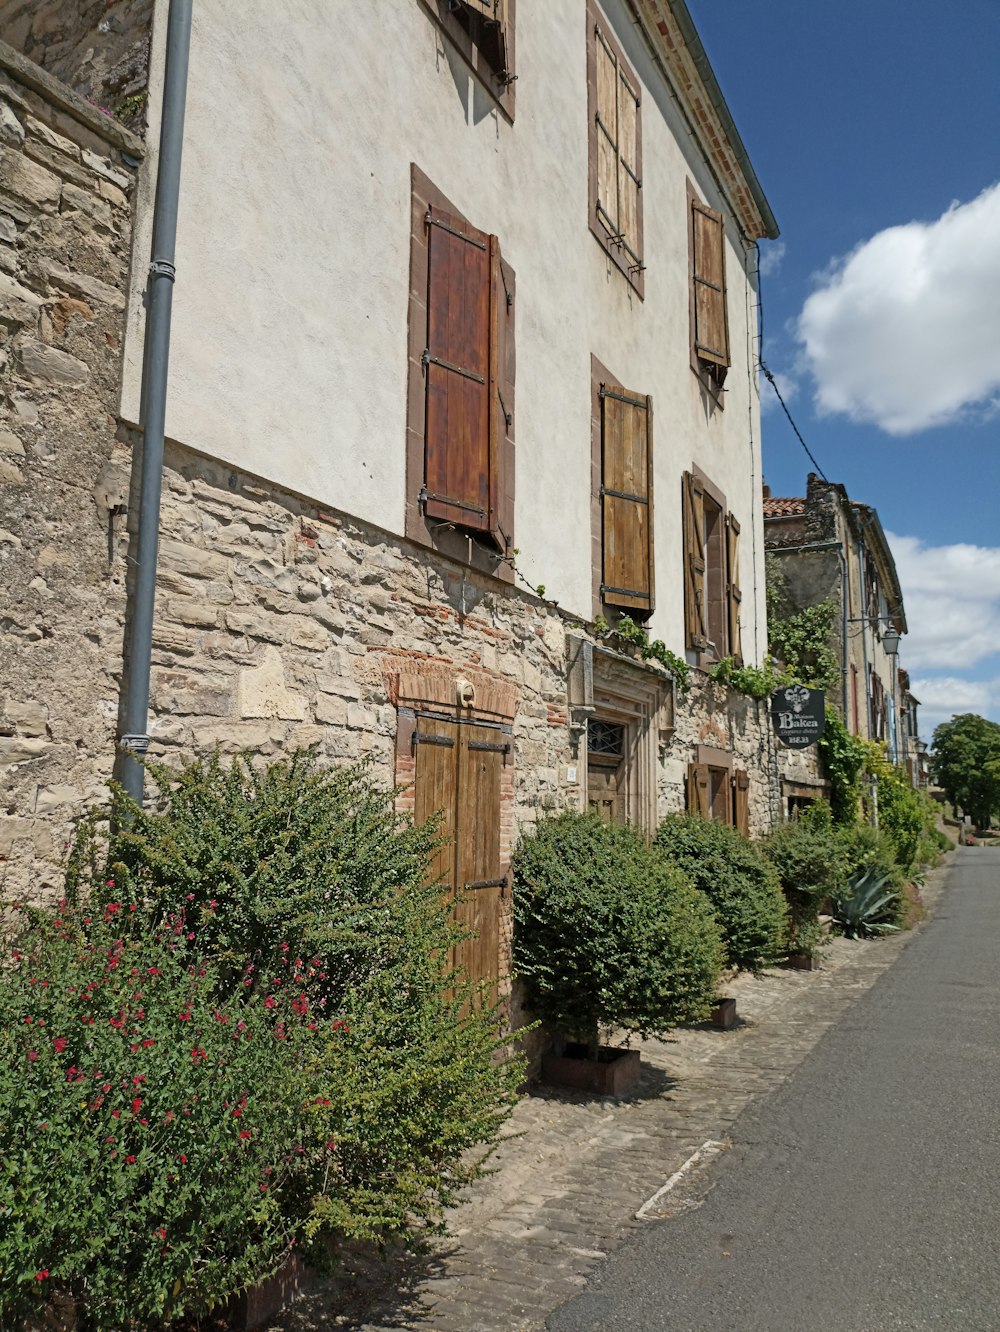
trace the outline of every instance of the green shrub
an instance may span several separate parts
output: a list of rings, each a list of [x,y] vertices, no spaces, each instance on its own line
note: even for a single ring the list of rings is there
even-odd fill
[[[656,851],[681,870],[710,903],[722,934],[727,965],[756,972],[782,955],[787,910],[776,871],[757,846],[727,824],[691,815],[669,815],[660,825],[654,845]]]
[[[592,814],[566,813],[541,823],[520,845],[514,859],[515,903],[514,959],[516,972],[524,978],[530,1010],[561,1035],[596,1047],[599,1026],[613,1026],[644,1035],[661,1035],[673,1025],[706,1017],[716,989],[723,954],[712,912],[679,872],[653,853],[633,829],[605,824]]]
[[[297,1140],[297,1116],[316,1120],[337,1149],[321,1173],[276,1193],[274,1229],[284,1247],[293,1238],[319,1262],[331,1237],[406,1237],[440,1225],[443,1209],[477,1173],[515,1099],[523,1063],[502,1057],[500,1012],[448,968],[456,931],[438,886],[427,882],[434,829],[412,827],[393,812],[393,793],[378,789],[364,769],[322,770],[309,753],[299,753],[258,773],[244,760],[188,764],[179,774],[153,769],[161,790],[161,812],[143,812],[116,796],[117,831],[109,834],[92,818],[73,851],[67,884],[90,914],[81,917],[85,944],[94,930],[113,926],[127,951],[160,943],[168,949],[174,974],[194,975],[203,1011],[235,1014],[243,1006],[274,1016],[267,1002],[284,994],[311,1015],[324,1039],[303,1035],[310,1095],[305,1099],[285,1043],[270,1042],[274,1066],[259,1080],[284,1098],[273,1114],[280,1143]],[[222,1268],[196,1254],[182,1294],[188,1309],[205,1308],[273,1270],[273,1249],[249,1245],[247,1259]],[[172,1000],[158,1041],[165,1060],[163,1098],[172,1096],[174,1072],[199,1048]],[[223,1177],[206,1172],[200,1198],[203,1219],[238,1213]],[[64,1167],[99,1150],[94,1121],[82,1115],[66,1132]],[[96,1218],[116,1205],[116,1177],[102,1175],[80,1222],[103,1234]],[[45,1103],[16,1102],[1,1132],[29,1134]],[[38,1264],[70,1281],[83,1260],[69,1242]],[[49,988],[80,988],[65,954],[54,956]],[[147,1192],[167,1189],[169,1162],[158,1162]],[[128,1272],[119,1277],[123,1300],[144,1298]],[[262,1202],[255,1196],[240,1215],[250,1234]]]
[[[861,822],[847,827],[838,828],[837,833],[842,848],[845,884],[857,879],[871,870],[876,878],[884,878],[887,885],[896,892],[893,924],[902,924],[905,911],[905,900],[902,892],[905,877],[898,862],[896,845],[893,839],[883,831]]]
[[[899,921],[901,914],[901,893],[891,884],[891,875],[873,866],[856,873],[836,896],[833,903],[833,919],[847,938],[875,938],[900,928]]]
[[[819,917],[823,904],[840,890],[846,879],[842,844],[833,825],[830,808],[825,802],[817,801],[792,821],[778,828],[760,843],[761,849],[776,869],[789,907],[787,946],[789,952],[813,956],[820,952],[826,936],[820,926]]]
[[[832,707],[827,706],[825,713],[825,729],[817,744],[817,748],[825,774],[830,784],[832,813],[836,823],[846,825],[854,823],[858,816],[861,793],[861,776],[865,765],[866,743],[850,733],[841,717]]]
[[[880,746],[869,744],[866,766],[877,782],[878,816],[879,827],[892,838],[895,845],[897,862],[905,872],[915,860],[918,842],[925,826],[926,812],[923,798],[910,784],[903,771],[891,763]]]

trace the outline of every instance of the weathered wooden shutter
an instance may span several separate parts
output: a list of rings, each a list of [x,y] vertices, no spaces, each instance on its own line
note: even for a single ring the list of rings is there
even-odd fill
[[[618,90],[619,78],[617,58],[605,40],[599,26],[595,28],[597,154],[597,216],[612,238],[620,235],[619,178],[618,166],[619,156]]]
[[[749,777],[746,771],[738,770],[733,773],[732,780],[732,804],[733,816],[732,821],[737,830],[746,837],[750,835],[749,812]]]
[[[708,644],[707,613],[705,594],[705,551],[704,498],[702,485],[694,473],[685,473],[682,480],[682,505],[684,552],[685,622],[686,646],[696,650],[704,650]]]
[[[600,597],[608,604],[648,613],[654,609],[652,509],[652,398],[602,384],[600,391],[602,410],[602,476],[603,578]]]
[[[500,867],[501,774],[510,750],[510,738],[492,728],[468,725],[460,728],[458,763],[458,828],[456,874],[457,882],[456,922],[471,935],[457,946],[455,960],[473,981],[489,986],[487,997],[494,1000],[500,965],[501,900],[508,880]]]
[[[695,352],[699,359],[713,367],[713,374],[719,384],[723,381],[730,359],[726,305],[724,251],[724,228],[722,215],[696,200],[692,200],[693,256],[693,290]]]
[[[454,862],[457,815],[457,728],[454,723],[419,717],[413,739],[415,755],[414,792],[414,818],[417,823],[422,823],[435,816],[439,817],[438,831],[440,840],[429,866],[432,879],[440,883],[446,896],[453,896],[455,888]]]
[[[705,818],[711,818],[711,804],[708,765],[692,763],[688,766],[687,785],[687,808],[689,813],[699,815]]]
[[[638,141],[639,94],[619,67],[617,88],[618,94],[618,175],[619,225],[622,244],[627,252],[632,269],[641,267],[641,253],[639,227],[639,191],[641,184],[639,176]]]
[[[490,455],[489,532],[502,552],[507,555],[513,547],[515,474],[514,431],[515,344],[514,333],[515,307],[515,282],[513,270],[502,259],[498,244],[491,237],[491,310],[490,401]]]
[[[428,342],[424,357],[426,374],[425,481],[422,498],[426,515],[480,531],[490,531],[491,444],[490,407],[491,237],[433,207],[428,212]]]
[[[726,520],[727,552],[727,598],[728,620],[728,652],[738,666],[743,664],[740,621],[742,595],[740,590],[739,559],[739,545],[740,525],[734,516],[729,514]]]

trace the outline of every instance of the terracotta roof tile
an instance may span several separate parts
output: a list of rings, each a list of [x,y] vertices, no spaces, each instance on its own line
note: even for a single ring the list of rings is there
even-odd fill
[[[765,518],[796,515],[805,513],[806,500],[802,498],[792,497],[787,498],[775,497],[768,497],[763,500],[763,512]]]

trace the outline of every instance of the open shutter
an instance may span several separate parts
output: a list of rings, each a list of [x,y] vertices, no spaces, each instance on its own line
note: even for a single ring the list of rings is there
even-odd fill
[[[708,641],[707,624],[707,610],[705,602],[705,543],[703,489],[699,480],[693,473],[685,473],[682,480],[683,532],[684,546],[686,647],[701,651],[705,649]]]
[[[691,763],[688,768],[687,785],[687,808],[689,813],[699,815],[704,818],[711,818],[711,808],[708,765]]]
[[[617,59],[605,40],[599,26],[595,28],[597,152],[597,206],[598,218],[613,238],[619,236],[618,160],[619,148],[618,101],[619,72]]]
[[[739,544],[740,526],[737,520],[730,513],[726,520],[727,550],[727,599],[729,636],[728,641],[728,651],[737,666],[743,665],[740,622],[741,602],[739,567]]]
[[[623,72],[619,67],[617,88],[618,94],[618,168],[619,224],[622,243],[628,255],[630,267],[638,269],[641,264],[639,217],[640,213],[639,191],[640,187],[638,154],[639,116],[639,95]]]
[[[490,386],[490,457],[489,530],[499,549],[508,555],[513,547],[515,474],[514,469],[515,287],[513,270],[502,260],[496,238],[491,238],[491,321]]]
[[[490,406],[491,238],[433,206],[428,212],[428,344],[424,354],[426,380],[425,484],[422,496],[426,515],[480,531],[490,531]]]
[[[715,379],[721,384],[730,361],[726,305],[724,256],[724,228],[721,215],[698,201],[692,199],[693,257],[693,291],[695,352],[699,359],[715,367]]]
[[[456,923],[472,936],[457,946],[456,959],[472,980],[487,985],[487,999],[495,1002],[500,966],[500,937],[501,899],[506,886],[506,875],[501,872],[500,837],[501,801],[501,773],[510,749],[510,739],[491,727],[462,726],[458,759],[458,814]]]
[[[733,774],[732,779],[733,817],[732,821],[737,830],[745,837],[749,837],[750,833],[749,818],[749,777],[746,771],[737,770]]]
[[[601,384],[600,394],[602,407],[602,478],[603,578],[600,595],[606,604],[649,613],[654,609],[652,513],[652,407],[651,398]]]

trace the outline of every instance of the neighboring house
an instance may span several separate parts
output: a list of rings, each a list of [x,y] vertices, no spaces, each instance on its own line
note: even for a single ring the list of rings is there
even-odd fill
[[[844,487],[809,474],[805,498],[778,498],[764,492],[765,536],[768,557],[784,579],[788,602],[797,610],[831,598],[837,606],[831,639],[840,665],[840,684],[830,698],[853,734],[884,743],[892,762],[903,764],[907,757],[903,695],[898,667],[898,637],[907,631],[903,599],[892,555],[875,508],[850,500]]]
[[[767,651],[756,342],[756,241],[778,231],[682,0],[544,0],[383,0],[335,7],[313,0],[282,10],[254,1],[196,4],[184,140],[150,727],[155,754],[249,749],[268,757],[310,743],[329,761],[368,757],[418,818],[441,812],[447,840],[436,866],[478,934],[461,958],[478,978],[505,981],[510,920],[509,861],[516,838],[548,809],[589,807],[651,833],[664,813],[686,805],[759,834],[778,814],[767,707],[708,682],[706,670],[726,656],[758,665]],[[123,353],[118,463],[138,437],[145,281],[167,2],[156,0],[151,48],[148,156],[139,168],[133,273]],[[602,629],[627,614],[693,666],[691,692]]]
[[[929,753],[927,743],[920,738],[918,716],[919,701],[910,690],[910,678],[907,671],[899,669],[901,760],[906,769],[912,785],[917,789],[926,789],[929,785]]]

